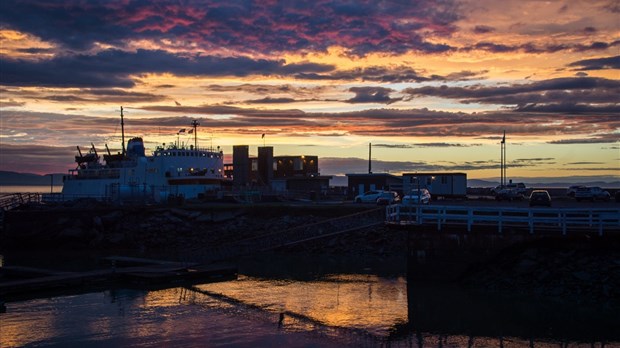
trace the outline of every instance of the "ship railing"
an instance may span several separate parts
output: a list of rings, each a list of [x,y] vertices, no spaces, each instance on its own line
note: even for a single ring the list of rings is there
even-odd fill
[[[179,146],[175,145],[177,144],[173,144],[165,147],[161,146],[156,147],[155,152],[177,151],[181,151],[206,152],[216,154],[221,154],[222,152],[219,147],[215,148],[211,146],[207,147],[196,147],[183,145]]]
[[[65,180],[86,179],[116,179],[120,178],[120,169],[113,169],[107,168],[105,169],[93,169],[71,170],[69,171],[69,175],[65,176]]]
[[[605,231],[620,231],[620,209],[614,208],[566,209],[526,208],[453,206],[427,205],[413,205],[394,204],[386,207],[386,220],[387,224],[408,225],[436,225],[438,231],[450,225],[464,225],[470,233],[473,227],[482,225],[496,227],[498,233],[502,233],[506,228],[517,228],[525,230],[532,234],[536,231],[549,230],[556,230],[565,235],[569,229],[584,229],[597,232],[600,236]]]

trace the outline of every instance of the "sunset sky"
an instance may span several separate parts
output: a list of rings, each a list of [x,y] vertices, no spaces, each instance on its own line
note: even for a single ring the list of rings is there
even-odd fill
[[[620,1],[463,0],[381,1],[104,1],[4,1],[0,2],[0,170],[36,173],[61,173],[74,168],[75,146],[120,149],[120,106],[124,106],[126,136],[143,136],[150,151],[158,144],[176,142],[178,129],[188,128],[192,119],[199,120],[199,144],[221,146],[229,159],[234,145],[248,144],[252,155],[264,143],[274,147],[274,155],[318,155],[321,174],[364,173],[367,169],[368,143],[373,143],[373,171],[391,173],[437,171],[466,172],[469,178],[499,178],[501,135],[506,130],[508,177],[583,177],[617,181],[620,177]],[[180,135],[180,141],[189,142],[189,135]]]

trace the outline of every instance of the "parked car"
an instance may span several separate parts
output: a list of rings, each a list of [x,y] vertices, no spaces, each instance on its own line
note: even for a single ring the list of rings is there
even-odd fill
[[[549,191],[543,190],[533,190],[529,198],[529,206],[534,206],[539,205],[551,207],[551,197],[548,192]]]
[[[503,186],[499,185],[491,190],[494,194],[498,194],[500,192],[504,190],[512,190],[523,195],[525,195],[526,194],[528,189],[524,183],[512,183],[512,182]]]
[[[566,192],[566,195],[570,197],[574,197],[577,190],[577,189],[585,187],[584,185],[573,185],[569,187]]]
[[[575,191],[575,196],[574,196],[577,201],[585,200],[589,200],[593,201],[597,199],[608,201],[611,197],[608,191],[606,191],[599,187],[583,187],[579,188]]]
[[[399,197],[397,193],[393,191],[372,190],[364,193],[355,197],[354,201],[357,203],[369,203],[386,204],[390,204],[398,201]]]
[[[505,189],[498,191],[495,196],[495,199],[499,201],[504,200],[512,201],[513,200],[521,200],[525,198],[524,194],[518,190],[516,189]]]
[[[409,194],[404,196],[401,202],[403,204],[429,204],[431,200],[431,196],[430,192],[426,189],[422,188],[422,189],[413,191]]]

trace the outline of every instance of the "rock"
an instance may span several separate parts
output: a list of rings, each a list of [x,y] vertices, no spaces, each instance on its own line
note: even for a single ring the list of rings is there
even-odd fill
[[[523,273],[531,271],[533,267],[537,265],[537,262],[534,261],[530,259],[524,259],[519,262],[515,267],[515,271],[521,273]]]
[[[101,217],[102,222],[105,224],[111,224],[121,220],[123,216],[123,213],[119,211],[114,211]]]
[[[122,233],[112,233],[108,235],[106,239],[107,241],[113,244],[119,244],[123,241],[125,240],[125,235]]]
[[[536,277],[537,280],[540,281],[544,280],[545,279],[549,276],[550,272],[546,270],[541,271]]]
[[[212,222],[214,221],[213,217],[209,215],[202,214],[194,219],[196,220],[194,221],[199,222]]]
[[[103,231],[104,228],[102,219],[98,216],[94,216],[93,219],[93,227],[98,231]]]
[[[585,282],[589,282],[591,279],[591,274],[588,272],[582,271],[572,272],[573,277]]]
[[[85,235],[84,230],[78,227],[74,226],[73,227],[69,227],[64,229],[59,233],[59,237],[64,238],[80,238],[84,236]]]

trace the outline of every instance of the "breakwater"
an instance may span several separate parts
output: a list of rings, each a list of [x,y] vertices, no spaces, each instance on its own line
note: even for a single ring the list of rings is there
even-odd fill
[[[408,262],[408,278],[413,280],[424,279],[446,282],[457,282],[486,291],[496,292],[513,291],[536,296],[547,296],[551,294],[595,301],[618,301],[620,285],[620,244],[614,235],[599,236],[597,231],[583,231],[577,235],[558,235],[554,237],[517,233],[494,234],[445,229],[438,231],[432,226],[401,230],[379,224],[368,228],[306,240],[304,243],[280,247],[277,252],[282,254],[302,252],[323,255],[360,255],[387,256],[402,255]],[[0,248],[7,250],[89,250],[113,253],[123,249],[134,256],[156,252],[175,260],[191,261],[195,250],[205,250],[283,231],[290,231],[303,226],[319,226],[315,223],[361,212],[375,207],[360,205],[264,204],[250,206],[211,204],[198,206],[172,207],[73,207],[69,209],[27,209],[9,212],[5,217],[5,224],[0,236]]]

